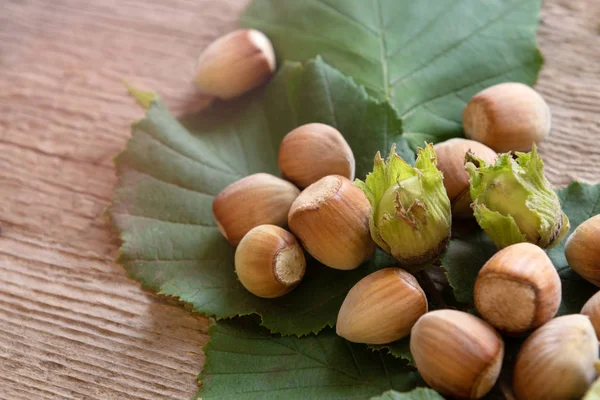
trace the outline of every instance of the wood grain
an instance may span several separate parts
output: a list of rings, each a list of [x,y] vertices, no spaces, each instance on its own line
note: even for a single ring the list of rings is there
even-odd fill
[[[0,399],[186,399],[197,391],[196,376],[204,362],[200,346],[206,343],[208,321],[139,288],[114,261],[119,243],[103,213],[110,200],[116,180],[112,159],[124,146],[130,134],[129,123],[144,114],[127,94],[121,81],[125,79],[141,87],[156,89],[176,113],[200,108],[208,100],[198,97],[190,83],[195,57],[212,38],[232,29],[243,4],[239,1],[181,0],[151,4],[143,1],[19,1],[0,1],[0,238]]]
[[[110,200],[116,180],[111,159],[122,149],[129,135],[129,123],[143,115],[122,86],[123,78],[140,87],[156,89],[175,113],[187,112],[202,108],[209,100],[198,95],[190,83],[195,58],[211,39],[234,28],[246,0],[180,0],[148,2],[140,0],[0,0],[0,399],[185,399],[197,390],[196,377],[204,361],[200,346],[206,342],[208,321],[167,300],[141,290],[138,284],[128,279],[123,269],[112,262],[118,253],[118,241],[103,213]],[[560,186],[577,177],[596,183],[600,178],[600,3],[592,0],[552,0],[544,4],[539,40],[547,61],[537,86],[552,106],[554,127],[551,137],[540,147],[551,181]]]
[[[545,60],[536,88],[540,91],[549,104],[552,112],[552,131],[550,137],[540,146],[540,153],[545,162],[547,176],[556,186],[564,186],[577,179],[593,183],[600,181],[600,2],[593,0],[545,0],[543,6],[541,23],[538,37]]]

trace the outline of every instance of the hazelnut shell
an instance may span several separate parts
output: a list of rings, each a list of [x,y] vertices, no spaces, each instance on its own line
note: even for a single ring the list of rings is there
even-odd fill
[[[481,143],[471,140],[459,138],[454,138],[434,145],[435,153],[437,157],[437,167],[443,174],[443,182],[452,205],[452,215],[459,218],[464,218],[473,217],[473,212],[470,206],[472,202],[470,194],[469,181],[469,175],[465,169],[465,155],[470,151],[478,157],[491,164],[495,163],[498,153]]]
[[[221,191],[214,199],[212,209],[218,228],[233,246],[239,244],[245,234],[257,225],[270,224],[282,227],[286,226],[288,212],[293,202],[300,192],[292,183],[265,173],[258,173],[246,177],[231,184]]]
[[[294,233],[305,249],[315,258],[322,263],[332,268],[346,270],[357,268],[362,263],[372,256],[375,250],[375,244],[371,237],[369,226],[370,204],[364,193],[345,177],[334,175],[323,178],[306,188],[296,199],[290,208],[288,218],[290,230]]]
[[[569,265],[572,269],[585,279],[600,288],[600,215],[597,215],[587,220],[577,227],[567,240],[565,247],[565,255]]]
[[[555,316],[561,302],[561,283],[559,275],[551,261],[543,250],[537,246],[529,243],[518,243],[505,248],[496,253],[483,267],[478,274],[474,288],[474,294],[475,306],[484,319],[502,332],[513,335],[521,334],[537,328]]]
[[[549,134],[551,126],[551,116],[549,107],[541,95],[532,88],[521,83],[508,82],[492,86],[474,95],[465,108],[463,114],[463,124],[466,137],[484,144],[500,153],[512,151],[530,151],[534,143],[539,143]]]
[[[261,225],[252,229],[244,236],[236,250],[235,257],[235,268],[238,278],[246,289],[257,296],[265,298],[272,298],[281,296],[289,292],[299,284],[305,272],[306,263],[302,249],[292,234],[282,228],[272,225]]]
[[[337,318],[336,329],[338,335],[352,342],[375,344],[384,344],[398,340],[408,335],[412,327],[421,315],[427,312],[428,306],[426,296],[414,276],[400,268],[386,268],[369,274],[359,281],[348,293],[342,305]]]
[[[422,316],[412,328],[410,340],[410,349],[419,372],[425,381],[434,389],[447,396],[462,398],[479,399],[489,392],[497,380],[501,369],[504,352],[504,344],[502,339],[492,326],[480,319],[468,313],[447,309],[430,312]]]
[[[592,325],[587,316],[576,314],[559,317],[551,320],[536,330],[523,344],[518,354],[514,368],[513,388],[516,396],[519,400],[578,399],[582,397],[593,382],[596,376],[594,364],[598,357],[598,341]]]
[[[600,338],[600,292],[598,292],[590,298],[584,305],[580,313],[589,317],[597,336]]]
[[[285,177],[299,187],[304,188],[324,177],[330,175],[340,175],[350,180],[354,180],[355,168],[355,159],[350,147],[340,132],[331,126],[319,123],[310,123],[299,127],[293,130],[285,136],[280,146],[278,159],[279,169]]]
[[[196,68],[195,83],[201,92],[224,99],[229,99],[237,97],[265,83],[271,76],[275,69],[275,55],[271,42],[263,33],[252,29],[242,29],[230,33],[212,42],[203,52],[198,59]]]

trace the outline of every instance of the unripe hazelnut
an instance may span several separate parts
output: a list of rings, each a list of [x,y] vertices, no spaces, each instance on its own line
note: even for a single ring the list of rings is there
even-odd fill
[[[370,235],[369,222],[370,204],[364,193],[347,179],[341,176],[333,175],[323,178],[309,186],[299,195],[290,208],[288,217],[290,229],[310,254],[320,262],[332,268],[346,270],[354,269],[371,257],[375,250],[375,244]]]
[[[513,387],[515,394],[519,400],[547,400],[578,399],[582,397],[595,379],[596,373],[594,366],[599,354],[598,341],[592,325],[587,316],[576,314],[556,318],[539,327],[524,343],[518,354],[514,369],[514,378]]]
[[[222,234],[235,246],[239,243],[247,232],[258,225],[269,224],[285,227],[287,223],[287,215],[291,205],[300,192],[292,183],[265,173],[258,173],[246,177],[229,185],[214,198],[212,209],[217,225]]]
[[[470,151],[476,156],[491,164],[495,162],[497,156],[496,152],[485,145],[481,143],[471,140],[459,138],[454,138],[434,145],[435,153],[437,157],[437,167],[443,174],[443,183],[452,205],[452,215],[456,217],[463,218],[473,217],[473,212],[470,206],[472,201],[469,186],[469,175],[465,169],[465,155]]]
[[[577,227],[567,240],[565,247],[565,255],[569,265],[572,269],[585,279],[595,285],[600,287],[600,214],[587,220]]]
[[[386,252],[390,254],[403,266],[413,271],[418,271],[439,257],[447,246],[451,231],[451,204],[444,187],[442,174],[436,167],[436,156],[432,144],[427,144],[424,149],[419,148],[414,168],[395,153],[395,145],[393,145],[385,162],[379,152],[375,155],[373,172],[368,174],[365,181],[356,180],[354,184],[364,192],[371,204],[370,223],[371,237]]]
[[[549,134],[551,126],[551,116],[549,107],[540,94],[530,87],[521,83],[508,82],[495,85],[483,90],[472,97],[463,112],[463,124],[466,137],[484,144],[496,151],[502,153],[512,151],[530,151],[534,143],[539,143]]]
[[[330,175],[340,175],[350,180],[354,180],[355,168],[355,159],[350,147],[340,132],[331,126],[319,123],[310,123],[299,127],[293,130],[285,136],[280,146],[278,162],[280,170],[285,177],[299,187],[304,188],[324,177]]]
[[[414,276],[400,268],[385,268],[370,274],[359,281],[348,293],[342,305],[337,318],[336,329],[337,334],[352,342],[375,344],[384,344],[398,340],[408,335],[412,327],[421,315],[427,312],[428,306],[426,296]]]
[[[302,249],[292,234],[282,228],[272,225],[260,225],[249,231],[241,241],[235,252],[235,270],[242,285],[250,292],[260,297],[267,298],[273,298],[281,296],[289,292],[299,284],[305,272],[306,263]]]
[[[470,176],[470,189],[475,219],[499,249],[521,242],[530,242],[545,249],[558,245],[570,229],[569,219],[562,209],[559,197],[544,175],[543,160],[539,157],[535,144],[530,153],[517,153],[514,159],[510,153],[500,154],[494,164],[489,164],[471,153],[467,154],[465,167]]]
[[[484,319],[499,330],[508,334],[517,335],[535,329],[554,317],[560,305],[561,299],[561,283],[560,278],[550,259],[542,249],[535,245],[528,243],[518,243],[502,249],[488,260],[478,274],[474,288],[474,294],[475,306]]]
[[[237,97],[265,83],[271,76],[275,69],[275,54],[270,41],[263,33],[252,29],[244,29],[232,32],[214,41],[203,51],[198,60],[196,70],[195,82],[201,92],[224,99],[229,99]]]
[[[447,396],[462,398],[479,399],[489,392],[497,380],[501,369],[504,352],[504,344],[502,339],[492,326],[480,319],[470,314],[454,310],[444,309],[430,312],[422,316],[413,327],[410,338],[410,349],[419,372],[425,381],[434,389]]]

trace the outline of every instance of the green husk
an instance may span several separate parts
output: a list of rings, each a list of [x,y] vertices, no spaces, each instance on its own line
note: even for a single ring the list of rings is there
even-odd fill
[[[405,266],[423,265],[435,259],[445,248],[449,239],[451,223],[451,205],[442,182],[442,174],[436,167],[437,163],[433,145],[429,144],[423,149],[419,148],[415,167],[411,166],[396,154],[393,145],[386,162],[382,159],[379,151],[375,156],[373,172],[368,175],[365,181],[356,180],[354,184],[364,191],[371,204],[370,227],[372,237],[378,245]]]
[[[561,242],[569,229],[569,220],[562,210],[559,199],[548,180],[544,177],[543,164],[535,145],[530,153],[516,153],[516,160],[509,153],[501,154],[493,165],[488,163],[469,152],[466,156],[466,168],[470,176],[470,191],[475,218],[479,224],[492,239],[498,248],[503,248],[516,243],[529,242],[544,248],[550,248]]]

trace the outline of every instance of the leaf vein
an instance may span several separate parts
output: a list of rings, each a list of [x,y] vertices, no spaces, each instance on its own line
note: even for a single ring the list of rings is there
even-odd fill
[[[361,58],[368,62],[376,64],[379,63],[379,59],[365,55],[367,54],[360,53],[348,47],[339,44],[326,37],[313,34],[307,31],[300,30],[300,29],[293,26],[284,26],[276,24],[266,24],[262,21],[245,14],[244,19],[251,22],[253,26],[267,28],[276,29],[287,32],[286,34],[294,33],[305,38],[311,38],[314,40],[319,41],[332,47],[333,48],[347,53],[351,56],[356,56]]]
[[[212,225],[199,223],[194,223],[174,221],[153,217],[128,213],[114,212],[113,210],[112,215],[119,215],[123,216],[136,218],[143,219],[171,224],[188,226],[201,227],[212,229],[218,229],[216,225]]]
[[[326,93],[327,102],[330,109],[331,116],[333,120],[334,124],[335,127],[339,128],[341,126],[339,126],[333,99],[330,88],[330,84],[329,80],[327,76],[327,72],[322,72],[321,76],[325,82],[323,86]]]
[[[518,9],[519,6],[513,8],[514,4],[521,0],[509,4],[496,18],[489,19],[476,29],[471,32],[466,36],[424,62],[413,69],[406,74],[394,79],[391,83],[392,86],[407,80],[409,78],[415,73],[419,71],[424,67],[457,48],[463,43],[469,40],[476,34],[488,28],[496,22],[500,20],[510,13]],[[520,6],[527,3],[523,1]]]
[[[352,358],[356,371],[358,374],[361,380],[365,379],[364,378],[362,371],[359,365],[353,350],[349,342],[345,340],[344,341],[344,342],[346,345]]]
[[[436,23],[439,18],[445,16],[449,11],[451,9],[457,4],[461,1],[455,1],[454,3],[450,3],[450,6],[445,8],[431,20],[423,26],[423,28],[404,41],[389,54],[388,55],[389,60],[394,57],[403,50],[406,45],[412,42],[416,39],[422,34],[427,31],[430,26]]]
[[[422,101],[403,112],[402,118],[408,117],[414,109],[436,100],[443,97],[447,96],[466,89],[472,86],[477,85],[488,80],[496,78],[528,65],[531,65],[535,63],[535,61],[528,62],[524,62],[514,66],[495,74],[487,76],[477,81],[469,83],[460,87],[451,90]],[[453,122],[460,123],[459,121],[450,120]]]
[[[185,158],[201,165],[204,167],[212,169],[216,171],[230,175],[235,177],[244,175],[239,172],[232,169],[229,170],[220,168],[196,158],[190,156],[160,140],[159,137],[154,135],[147,130],[140,128],[142,127],[137,126],[138,132],[146,134],[150,138],[155,141],[159,144],[173,152]]]
[[[393,388],[391,380],[391,377],[388,371],[383,358],[383,355],[380,350],[378,353],[381,363],[382,367],[386,377],[388,378],[389,386],[391,388]]]
[[[379,44],[381,69],[384,93],[386,99],[391,100],[392,95],[391,90],[390,84],[388,81],[388,61],[386,55],[387,51],[386,46],[385,32],[383,28],[383,20],[382,9],[381,4],[379,0],[374,0],[374,7],[376,8],[379,27],[379,31],[377,35]]]
[[[304,370],[321,369],[330,369],[326,366],[320,365],[312,365],[314,366],[300,367],[293,367],[285,369],[276,369],[264,371],[253,371],[219,372],[211,372],[210,375],[260,375],[277,373],[288,372],[292,372]],[[273,354],[272,356],[294,356],[294,354]],[[258,354],[254,353],[248,355],[261,356],[270,356],[272,355]],[[224,353],[219,351],[212,350],[213,354],[215,352]],[[243,355],[246,353],[232,353],[235,354],[239,354]],[[223,352],[225,353],[229,353],[231,352]]]
[[[275,389],[271,388],[251,391],[237,392],[237,394],[260,393],[268,393],[282,391],[288,391],[300,389],[313,389],[318,388],[341,387],[347,387],[356,386],[356,383],[350,383],[348,384],[336,384],[320,385],[316,386],[314,385],[302,386],[298,386],[290,388],[277,388]],[[353,398],[359,398],[363,399],[366,397],[363,395],[358,395],[350,397],[345,395],[341,397],[345,400]],[[362,387],[371,387],[376,389],[387,390],[387,388],[382,388],[378,386],[370,385],[362,385]],[[209,375],[208,373],[204,375]]]
[[[597,208],[600,204],[600,196],[598,196],[596,201],[595,202],[593,207],[592,208],[590,215],[589,215],[590,217],[596,215],[596,210]]]
[[[358,380],[357,377],[351,375],[345,371],[339,369],[329,365],[320,360],[313,357],[294,348],[288,346],[277,340],[277,338],[268,337],[269,340],[273,341],[279,345],[289,349],[297,353],[302,356],[310,359],[322,365],[330,367],[330,369],[334,371],[350,378],[354,380]],[[319,340],[318,335],[314,340]]]
[[[362,22],[344,13],[340,10],[323,0],[312,0],[317,3],[337,13],[348,21],[360,27],[364,28],[377,37],[378,33],[374,28],[369,26]]]
[[[214,198],[215,195],[208,193],[199,191],[199,190],[184,186],[180,184],[168,181],[164,179],[156,177],[148,172],[140,170],[140,169],[132,167],[131,165],[127,165],[126,169],[127,168],[132,170],[140,174],[156,180],[165,184],[174,186],[180,189],[193,192],[200,195],[208,196]]]

